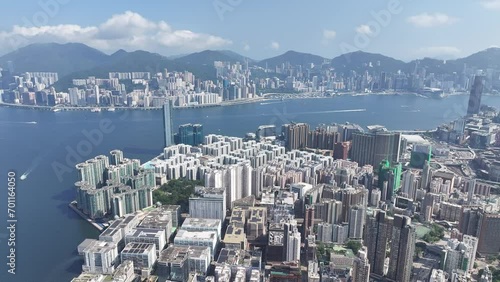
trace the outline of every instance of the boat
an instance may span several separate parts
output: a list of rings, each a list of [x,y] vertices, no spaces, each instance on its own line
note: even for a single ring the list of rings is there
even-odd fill
[[[35,121],[30,121],[32,122],[27,122],[27,124],[37,124],[37,122]]]
[[[92,107],[91,112],[101,112],[101,109],[99,108],[93,108]]]
[[[58,112],[62,110],[58,108],[54,108],[53,110],[52,108],[52,112]]]
[[[111,107],[106,110],[109,112],[114,112],[115,110],[115,108],[113,107]]]

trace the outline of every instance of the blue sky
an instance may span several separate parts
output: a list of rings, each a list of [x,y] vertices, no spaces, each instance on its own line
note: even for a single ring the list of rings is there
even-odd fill
[[[0,27],[0,55],[33,42],[81,42],[108,53],[121,49],[132,50],[142,49],[169,56],[208,49],[228,49],[255,59],[261,59],[277,55],[289,50],[312,53],[331,58],[347,51],[359,50],[380,53],[404,60],[409,60],[426,56],[440,58],[462,57],[487,48],[500,45],[500,0],[352,0],[344,1],[322,0],[309,1],[301,0],[196,0],[128,1],[27,0],[23,1],[1,1],[0,8],[3,12]],[[389,16],[382,19],[375,14]]]

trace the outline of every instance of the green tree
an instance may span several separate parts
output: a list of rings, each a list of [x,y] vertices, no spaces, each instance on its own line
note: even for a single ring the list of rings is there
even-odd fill
[[[352,250],[355,255],[356,255],[361,248],[362,248],[362,244],[358,241],[349,241],[346,245],[347,248]]]
[[[153,202],[160,202],[166,205],[181,205],[181,212],[188,212],[189,206],[189,199],[195,190],[195,186],[203,185],[203,181],[197,180],[178,179],[176,180],[171,180],[153,192]]]

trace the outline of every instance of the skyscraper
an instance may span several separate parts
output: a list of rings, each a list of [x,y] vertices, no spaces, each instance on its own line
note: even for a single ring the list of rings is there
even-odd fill
[[[480,110],[481,103],[483,88],[483,83],[484,77],[482,76],[475,76],[473,85],[472,85],[468,104],[467,115],[470,116],[475,115],[473,114],[478,114]]]
[[[348,235],[350,239],[361,239],[363,234],[363,230],[365,219],[365,208],[361,206],[354,206],[350,208],[349,213],[349,235]]]
[[[393,225],[389,267],[387,275],[391,280],[405,282],[410,281],[411,272],[412,268],[414,251],[415,251],[416,233],[415,229],[411,224],[411,219],[408,217],[400,215],[395,215]]]
[[[358,257],[354,260],[353,275],[353,281],[360,282],[367,282],[369,281],[370,271],[370,266],[369,261],[367,257],[366,247],[362,248],[364,249],[358,251]]]
[[[306,148],[307,144],[307,139],[309,131],[309,125],[305,123],[296,123],[290,124],[283,125],[282,130],[286,140],[286,148],[289,150],[301,149]]]
[[[173,137],[173,120],[172,116],[173,112],[172,100],[168,99],[163,106],[163,114],[164,136],[164,147],[168,147],[174,144]]]
[[[393,219],[386,216],[386,211],[379,210],[375,210],[373,214],[367,217],[367,221],[365,231],[364,241],[367,248],[368,259],[371,267],[371,272],[383,276],[384,274],[384,263],[387,249],[387,245],[391,236],[392,224]]]
[[[391,163],[398,163],[400,154],[401,137],[400,133],[396,133],[380,130],[367,133],[355,132],[351,135],[353,136],[351,152],[351,159],[356,162],[361,166],[368,164],[377,167],[382,161],[386,159]]]
[[[177,135],[176,134],[175,143],[178,144],[184,144],[193,146],[197,146],[203,143],[204,138],[203,131],[203,125],[199,124],[185,124],[179,126],[179,131]]]
[[[401,163],[391,164],[388,160],[384,160],[379,164],[378,187],[382,189],[383,188],[383,184],[386,180],[388,183],[388,188],[387,195],[385,195],[388,199],[392,198],[396,191],[400,188],[401,184],[402,167]]]
[[[477,252],[484,255],[488,254],[495,255],[500,251],[500,240],[498,240],[498,235],[500,232],[500,214],[495,213],[485,212],[483,215],[482,220],[480,224],[479,237]]]

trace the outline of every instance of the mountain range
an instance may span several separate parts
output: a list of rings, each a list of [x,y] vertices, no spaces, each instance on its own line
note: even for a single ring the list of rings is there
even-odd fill
[[[307,67],[313,66],[330,68],[339,73],[375,71],[397,72],[395,71],[413,72],[418,61],[419,67],[425,67],[428,73],[462,73],[465,64],[470,68],[485,69],[489,68],[500,69],[500,48],[490,48],[463,58],[452,60],[443,60],[428,58],[406,62],[379,54],[369,53],[360,51],[349,53],[330,59],[316,55],[292,51],[288,51],[278,56],[258,61],[228,50],[207,50],[185,55],[168,57],[155,53],[140,50],[131,52],[121,50],[109,55],[81,43],[68,43],[64,44],[52,43],[38,43],[26,46],[0,57],[0,67],[7,68],[9,60],[13,63],[15,72],[39,71],[58,72],[60,80],[56,84],[56,89],[61,90],[70,85],[73,78],[84,78],[89,76],[108,77],[108,72],[126,72],[137,71],[160,72],[166,69],[170,71],[189,71],[202,79],[216,79],[213,65],[213,61],[222,61],[248,63],[249,65],[273,70],[278,66],[288,63],[293,66],[300,65]]]

